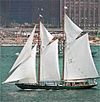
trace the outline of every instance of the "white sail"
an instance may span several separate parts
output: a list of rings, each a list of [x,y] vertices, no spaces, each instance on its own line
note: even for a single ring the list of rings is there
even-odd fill
[[[69,17],[65,14],[64,21],[64,31],[66,35],[67,39],[66,38],[67,42],[68,43],[69,43],[76,39],[80,34],[82,31],[83,30],[79,28]]]
[[[40,59],[41,57],[40,62],[41,62],[40,65],[40,81],[59,81],[60,79],[59,67],[58,60],[58,40],[56,40],[50,44],[42,51],[41,50],[41,55]]]
[[[42,48],[46,47],[53,38],[53,37],[47,30],[41,22],[40,23],[40,37],[42,42],[41,46]]]
[[[32,45],[34,33],[35,33],[36,26],[35,26],[31,34],[26,43],[18,57],[11,69],[10,72],[13,70],[20,64],[28,58],[31,54]]]
[[[88,34],[85,34],[85,35],[81,37],[72,43],[72,44],[66,46],[68,47],[65,47],[65,63],[64,68],[65,66],[64,71],[64,80],[68,80],[83,79],[94,78],[99,77],[98,73],[94,64],[93,59],[91,53],[89,42],[88,38]]]
[[[31,56],[17,67],[17,69],[15,69],[15,70],[8,78],[5,82],[2,83],[7,83],[12,82],[19,81],[19,83],[36,83],[37,82],[36,79],[36,51],[37,45],[34,45],[36,46],[32,49],[31,54]]]

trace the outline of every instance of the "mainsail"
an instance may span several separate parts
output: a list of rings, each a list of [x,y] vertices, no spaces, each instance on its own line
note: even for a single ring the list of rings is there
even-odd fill
[[[35,32],[36,26],[35,26],[31,34],[26,43],[18,57],[11,69],[10,72],[12,71],[19,65],[29,57],[31,53],[32,47],[33,37]]]
[[[64,80],[69,80],[84,79],[95,78],[99,77],[98,73],[94,64],[93,59],[91,53],[90,47],[89,45],[88,34],[86,34],[84,35],[78,39],[74,41],[74,42],[70,44],[65,47],[65,56],[68,56],[65,59],[65,65],[66,65],[64,69]]]
[[[67,40],[66,38],[67,42],[68,43],[69,43],[76,39],[81,33],[82,31],[82,29],[77,26],[65,13],[64,20],[64,30]]]
[[[32,50],[31,49],[30,57],[18,66],[16,70],[15,68],[15,70],[8,78],[4,83],[7,83],[12,82],[19,81],[19,83],[36,83],[37,82],[36,79],[36,50],[37,46],[36,44]]]

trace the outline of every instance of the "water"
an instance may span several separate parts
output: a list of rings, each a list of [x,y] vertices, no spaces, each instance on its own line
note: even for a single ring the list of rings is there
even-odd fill
[[[100,100],[100,78],[98,81],[98,87],[96,88],[84,90],[29,90],[25,91],[18,89],[15,85],[11,84],[3,84],[2,86],[1,82],[5,80],[8,76],[8,72],[10,69],[12,65],[17,57],[15,54],[19,52],[20,52],[20,51],[22,47],[0,47],[0,52],[1,50],[0,57],[0,102],[99,102]],[[94,52],[94,59],[97,69],[100,75],[100,46],[93,46],[91,47],[93,54]],[[62,66],[60,61],[60,67]],[[61,58],[60,56],[60,60],[61,62]]]

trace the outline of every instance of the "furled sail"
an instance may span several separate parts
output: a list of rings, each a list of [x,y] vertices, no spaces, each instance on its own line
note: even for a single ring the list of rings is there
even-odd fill
[[[69,43],[76,39],[81,33],[82,31],[83,30],[79,28],[69,17],[65,14],[64,21],[64,31],[67,38],[66,41],[67,39],[67,43]]]
[[[42,42],[41,46],[42,48],[46,47],[53,38],[53,37],[47,30],[41,22],[40,23],[40,37]]]
[[[8,78],[5,82],[2,83],[7,83],[12,82],[19,81],[19,83],[36,83],[37,82],[36,79],[36,50],[37,46],[36,44],[32,50],[31,49],[31,53],[30,57],[18,66],[16,70],[15,68],[15,70]]]
[[[58,40],[55,40],[55,41],[48,45],[41,53],[41,55],[40,59],[41,57],[40,62],[41,62],[40,65],[40,81],[59,81],[60,79],[59,67],[58,60]]]
[[[65,63],[64,68],[65,66],[64,71],[64,80],[68,80],[83,79],[94,78],[99,77],[98,73],[94,64],[93,59],[91,53],[89,42],[88,38],[88,34],[86,34],[84,35],[78,39],[73,42],[73,43],[66,46],[65,49]]]
[[[18,57],[11,69],[10,72],[13,70],[20,64],[24,61],[30,56],[32,47],[33,37],[35,32],[36,26],[35,26],[31,34],[26,43]]]

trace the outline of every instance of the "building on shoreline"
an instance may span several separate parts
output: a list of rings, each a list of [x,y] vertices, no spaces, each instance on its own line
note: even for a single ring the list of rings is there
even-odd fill
[[[0,25],[4,25],[4,27],[10,26],[11,27],[30,27],[30,25],[33,29],[33,23],[38,23],[38,15],[40,14],[43,16],[45,25],[48,27],[56,28],[60,28],[62,26],[63,8],[65,6],[67,6],[68,9],[66,11],[67,15],[79,26],[85,31],[83,32],[90,32],[90,34],[97,34],[97,32],[100,32],[100,18],[99,14],[100,10],[100,0],[0,0]]]
[[[10,0],[0,0],[0,26],[4,25],[8,25],[9,23],[9,17],[10,13],[9,15],[10,4]]]
[[[67,8],[67,10],[65,11],[70,18],[79,26],[85,31],[83,32],[89,32],[91,35],[99,33],[100,36],[100,14],[99,16],[100,8],[100,0],[0,0],[0,26],[8,27],[9,25],[14,28],[4,28],[3,31],[4,32],[0,31],[0,40],[2,44],[14,44],[21,45],[25,43],[28,37],[26,33],[30,33],[32,31],[33,26],[29,25],[29,24],[38,23],[38,17],[40,13],[43,16],[44,22],[47,25],[45,26],[52,27],[48,29],[54,36],[60,40],[64,39],[63,38],[61,33],[63,29],[59,28],[62,26],[63,16],[63,9],[65,5]],[[100,42],[100,39],[98,39],[93,36],[89,39],[95,42]],[[37,36],[36,34],[34,41],[37,42]],[[32,28],[27,28],[27,27],[31,26]],[[24,28],[25,26],[26,28]],[[54,28],[56,29],[53,29]]]
[[[100,0],[61,0],[62,8],[61,6],[61,11],[62,13],[63,11],[62,9],[65,5],[67,8],[67,10],[65,10],[68,16],[79,26],[83,29],[83,30],[88,31],[90,32],[90,30],[92,35],[94,31],[94,34],[98,32],[100,32]],[[61,12],[60,18],[61,16],[61,22],[62,20],[62,14]]]
[[[38,18],[40,13],[42,15],[44,19],[44,23],[49,26],[56,27],[60,27],[60,21],[59,23],[60,19],[60,0],[0,0],[0,6],[2,18],[5,18],[5,23],[7,19],[11,25],[14,24],[12,25],[16,24],[14,25],[18,24],[16,25],[20,24],[29,23],[29,24],[38,23]],[[5,25],[4,23],[3,23],[6,27],[8,24]]]
[[[1,30],[0,31],[0,39],[1,43],[0,41],[1,46],[20,46],[24,45],[27,40],[28,36],[31,34],[32,28],[28,29],[30,28],[26,28],[21,31],[18,31],[18,29],[11,28],[9,29],[5,28]],[[48,29],[51,34],[56,38],[54,39],[59,39],[59,42],[62,43],[64,42],[62,42],[63,40],[63,34],[61,29],[52,29],[54,28],[50,29],[51,28]],[[96,37],[98,36],[89,35],[90,43],[95,44],[93,45],[98,44],[100,45],[100,36]],[[33,40],[34,43],[38,43],[38,31],[37,29]]]

